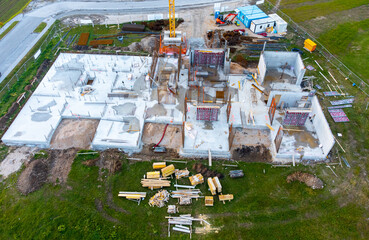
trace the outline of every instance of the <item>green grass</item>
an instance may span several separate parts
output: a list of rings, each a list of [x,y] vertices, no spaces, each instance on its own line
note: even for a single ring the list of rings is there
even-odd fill
[[[5,23],[11,19],[16,15],[22,12],[25,7],[32,1],[29,0],[1,0],[0,3],[0,22],[4,22]]]
[[[0,34],[0,40],[6,36],[19,22],[20,21],[14,21],[5,31]]]
[[[41,33],[43,30],[47,25],[47,23],[43,22],[41,22],[37,28],[32,32],[37,33]]]
[[[34,154],[33,159],[47,159],[49,155],[48,154],[45,150],[40,150],[40,151]]]
[[[369,79],[369,69],[367,66],[369,59],[369,30],[367,26],[369,25],[369,19],[367,19],[359,22],[352,22],[339,25],[335,28],[321,35],[319,39],[331,52],[339,56],[342,60],[345,63],[354,71],[359,73],[363,79]]]
[[[323,16],[336,12],[342,11],[350,9],[364,5],[369,4],[369,0],[357,0],[353,1],[341,0],[332,0],[330,1],[326,1],[322,2],[314,1],[315,4],[310,5],[306,5],[295,8],[296,7],[285,8],[284,9],[282,5],[282,11],[291,17],[294,21],[298,22],[302,22],[316,17]]]
[[[98,167],[88,167],[82,164],[88,155],[79,155],[74,162],[66,186],[47,184],[39,190],[27,196],[21,196],[14,187],[18,175],[13,175],[0,186],[1,215],[0,220],[0,239],[7,239],[115,239],[162,239],[167,233],[166,208],[149,207],[148,200],[156,192],[142,188],[140,182],[141,176],[152,169],[152,162],[137,162],[133,164],[124,161],[122,171],[112,176],[104,174],[100,181]],[[208,221],[215,227],[221,228],[220,233],[210,233],[206,235],[193,235],[194,239],[236,238],[260,239],[356,239],[368,237],[367,221],[363,215],[363,208],[352,203],[339,207],[338,196],[334,196],[329,192],[333,187],[329,182],[329,177],[323,177],[324,166],[306,167],[300,166],[294,169],[271,168],[271,165],[256,163],[240,163],[241,168],[245,173],[245,177],[240,179],[231,179],[227,176],[221,182],[225,193],[234,193],[235,200],[221,204],[215,196],[215,207],[205,207],[203,198],[195,202],[190,206],[180,206],[180,214],[190,213],[194,215],[204,214],[209,216]],[[326,183],[324,190],[313,190],[298,182],[290,184],[286,183],[286,176],[297,169],[317,173]],[[117,197],[118,191],[148,191],[148,197],[140,204]],[[112,203],[130,213],[119,212],[109,206],[106,198],[110,187],[113,195]],[[117,220],[118,222],[108,221],[96,207],[96,201],[101,201],[106,215]],[[220,162],[216,162],[213,168],[227,175],[229,170],[222,167]],[[188,239],[187,235],[172,232],[172,239]],[[202,184],[198,186],[205,195],[211,195],[206,185]],[[188,178],[179,180],[179,184],[189,184]],[[181,164],[174,164],[181,169],[187,166]],[[169,205],[176,203],[175,199],[170,199]],[[336,170],[339,175],[345,170]],[[192,161],[187,167],[191,169]]]

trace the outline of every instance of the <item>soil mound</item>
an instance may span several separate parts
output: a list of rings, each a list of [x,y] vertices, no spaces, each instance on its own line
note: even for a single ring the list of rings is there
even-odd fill
[[[192,169],[196,171],[197,173],[201,173],[205,178],[211,177],[215,177],[216,176],[221,179],[225,177],[224,176],[223,174],[209,169],[202,164],[201,163],[197,163],[193,165]]]
[[[47,181],[48,173],[48,166],[44,161],[40,160],[35,160],[30,163],[27,167],[21,174],[18,179],[17,186],[19,190],[22,194],[26,195],[41,188],[43,184]]]
[[[313,189],[322,189],[324,186],[324,184],[322,180],[315,176],[311,174],[299,171],[291,174],[286,179],[288,183],[290,183],[294,181],[298,181],[304,183],[309,187]]]
[[[242,147],[238,148],[233,151],[233,159],[238,160],[249,162],[271,162],[271,157],[270,150],[266,147],[263,145],[252,146],[248,146],[242,145]]]

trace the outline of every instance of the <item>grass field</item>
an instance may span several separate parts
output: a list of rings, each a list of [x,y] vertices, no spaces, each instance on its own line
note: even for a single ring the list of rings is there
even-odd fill
[[[1,0],[0,3],[0,22],[6,22],[9,20],[21,11],[26,6],[27,6],[30,1],[31,0]]]
[[[47,23],[43,22],[41,22],[37,28],[32,32],[37,33],[41,33],[43,30],[47,25]]]
[[[8,34],[19,22],[20,21],[14,21],[5,31],[0,34],[0,40]]]
[[[250,163],[241,163],[240,167],[245,171],[245,177],[240,179],[231,179],[227,176],[221,182],[225,193],[233,193],[235,197],[233,201],[222,204],[216,198],[214,207],[205,207],[202,198],[189,206],[180,207],[180,214],[190,213],[194,215],[205,214],[213,227],[220,228],[219,233],[211,233],[204,235],[193,235],[197,239],[231,238],[244,239],[357,239],[369,236],[369,229],[362,208],[352,203],[347,203],[338,195],[332,195],[331,191],[339,187],[339,182],[332,183],[330,174],[323,166],[306,167],[300,166],[295,169],[272,168],[268,164]],[[22,239],[27,238],[54,239],[159,239],[167,235],[166,208],[149,207],[148,200],[155,192],[148,191],[148,198],[139,204],[117,197],[118,191],[147,191],[140,184],[140,178],[153,167],[151,162],[136,162],[131,164],[123,159],[123,170],[115,175],[103,174],[100,179],[98,167],[87,167],[81,163],[88,155],[75,158],[66,186],[46,184],[42,189],[27,196],[21,196],[16,190],[16,174],[1,184],[0,189],[1,214],[0,223],[0,238],[5,239]],[[327,183],[323,190],[313,190],[298,182],[288,184],[285,177],[296,169],[315,173]],[[110,188],[113,195],[112,204],[126,212],[120,212],[109,206],[107,198]],[[225,174],[230,171],[217,162],[213,168]],[[172,239],[187,239],[188,235],[173,233]],[[206,196],[211,194],[203,183],[199,188]],[[187,165],[176,164],[176,167],[191,169],[192,161]],[[96,205],[100,200],[104,209],[97,210]],[[189,179],[182,179],[178,183],[189,184]],[[336,168],[336,172],[341,175],[345,170]],[[176,203],[172,198],[169,203]]]

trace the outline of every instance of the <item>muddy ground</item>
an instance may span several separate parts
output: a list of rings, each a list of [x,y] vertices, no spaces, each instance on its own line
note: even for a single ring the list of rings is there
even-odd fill
[[[84,149],[89,149],[99,123],[99,120],[85,119],[63,119],[57,128],[52,138],[50,145],[51,149],[66,149],[74,147]]]
[[[324,186],[323,181],[317,177],[311,174],[299,171],[298,171],[289,175],[286,180],[289,184],[290,183],[294,181],[298,181],[304,183],[309,187],[313,189],[322,189]]]

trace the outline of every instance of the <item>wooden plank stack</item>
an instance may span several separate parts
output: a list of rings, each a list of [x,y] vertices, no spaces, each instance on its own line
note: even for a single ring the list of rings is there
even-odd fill
[[[146,177],[148,179],[159,179],[160,177],[160,171],[153,171],[151,172],[147,172]]]
[[[176,217],[172,216],[166,217],[168,220],[168,237],[170,237],[171,224],[175,226],[171,229],[175,231],[191,234],[190,235],[190,239],[192,236],[192,226],[194,221],[197,221],[201,223],[201,224],[205,223],[209,225],[211,224],[203,219],[201,219],[192,217],[191,214],[184,214],[186,215],[181,215],[178,217]]]
[[[166,187],[170,187],[170,183],[171,184],[169,180],[155,179],[142,179],[141,181],[142,187],[146,187],[152,190],[155,189]]]
[[[189,179],[191,183],[191,185],[195,186],[196,185],[200,184],[204,182],[204,180],[203,176],[199,173],[200,174],[197,174],[193,176],[189,177]]]
[[[161,169],[162,175],[163,177],[167,177],[171,175],[175,172],[175,168],[173,164],[170,165]]]
[[[213,177],[213,182],[219,194],[220,193],[222,192],[222,187],[218,177]]]
[[[165,167],[166,167],[166,162],[156,162],[154,163],[153,164],[153,169],[161,169]]]
[[[205,196],[205,206],[213,206],[214,202],[214,200],[213,196]]]
[[[212,178],[208,178],[207,181],[209,188],[212,194],[212,195],[216,195],[216,187],[214,183]]]
[[[219,195],[219,200],[224,202],[222,203],[225,204],[225,201],[228,201],[226,200],[230,201],[234,199],[233,194],[227,194],[223,195]]]
[[[176,179],[179,179],[184,177],[188,177],[189,175],[189,171],[187,169],[181,170],[176,169],[175,172]]]

